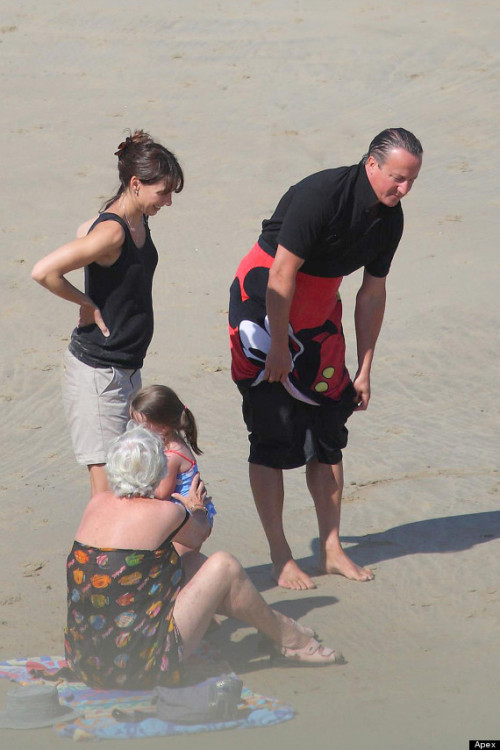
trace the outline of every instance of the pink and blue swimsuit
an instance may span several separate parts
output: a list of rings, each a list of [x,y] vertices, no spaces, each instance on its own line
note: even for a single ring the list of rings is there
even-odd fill
[[[196,461],[181,453],[175,450],[166,450],[164,455],[168,458],[168,454],[175,454],[190,462],[191,466],[188,470],[177,474],[174,492],[186,497],[188,495],[193,479],[199,470]],[[213,519],[216,514],[216,510],[211,500],[208,500],[205,504],[207,512],[207,517],[211,526],[213,525]]]

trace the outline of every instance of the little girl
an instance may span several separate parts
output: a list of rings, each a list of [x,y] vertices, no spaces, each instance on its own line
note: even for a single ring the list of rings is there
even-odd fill
[[[170,499],[173,493],[187,496],[194,477],[199,471],[194,454],[198,455],[202,453],[197,443],[197,428],[195,419],[192,413],[181,401],[171,388],[161,385],[152,385],[138,391],[130,404],[130,414],[132,419],[160,436],[163,441],[165,455],[167,459],[167,474],[157,487],[155,495],[159,499]],[[216,510],[211,500],[207,499],[204,509],[211,527]],[[176,543],[176,548],[180,555],[189,549]]]

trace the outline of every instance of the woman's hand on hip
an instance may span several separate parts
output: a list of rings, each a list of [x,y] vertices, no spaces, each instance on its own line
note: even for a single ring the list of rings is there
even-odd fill
[[[90,304],[80,306],[78,323],[78,327],[82,327],[94,324],[97,325],[105,337],[109,337],[110,333],[102,317],[102,315],[98,307]]]

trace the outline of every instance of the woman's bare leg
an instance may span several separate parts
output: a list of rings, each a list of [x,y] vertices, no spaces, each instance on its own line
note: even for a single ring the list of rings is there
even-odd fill
[[[182,555],[182,562],[184,573],[184,577],[185,585],[200,569],[207,560],[207,556],[198,551],[193,550],[189,550]],[[177,546],[174,542],[174,546],[177,550]]]
[[[87,467],[89,472],[91,487],[91,497],[99,493],[104,492],[109,490],[109,487],[105,470],[105,464],[94,464]]]
[[[209,557],[198,571],[179,592],[174,607],[174,618],[181,634],[184,645],[184,657],[189,656],[198,645],[203,637],[214,614],[218,613],[236,618],[256,628],[280,646],[298,649],[307,644],[310,638],[296,629],[293,622],[271,609],[253,585],[240,564],[232,555],[224,552],[217,552]]]

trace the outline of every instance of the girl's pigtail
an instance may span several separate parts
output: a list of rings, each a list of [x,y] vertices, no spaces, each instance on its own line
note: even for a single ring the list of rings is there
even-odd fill
[[[197,440],[197,425],[194,416],[190,410],[185,406],[181,418],[181,428],[191,448],[196,455],[200,455],[204,452],[198,447]]]

